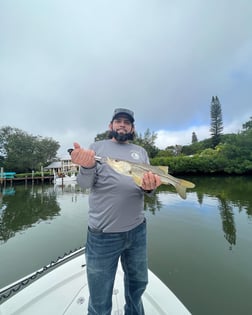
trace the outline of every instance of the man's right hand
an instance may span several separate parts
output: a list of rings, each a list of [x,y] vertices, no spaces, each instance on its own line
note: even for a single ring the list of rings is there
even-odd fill
[[[95,152],[92,150],[86,150],[82,148],[81,148],[79,144],[75,142],[74,145],[74,149],[71,153],[71,159],[73,163],[84,167],[86,168],[90,168],[94,167],[96,163],[95,158]]]

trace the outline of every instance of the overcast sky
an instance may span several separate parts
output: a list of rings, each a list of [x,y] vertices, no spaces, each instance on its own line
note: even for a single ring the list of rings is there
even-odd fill
[[[61,147],[58,154],[63,155],[75,140],[87,148],[97,134],[107,130],[113,111],[117,107],[125,107],[134,110],[136,121],[136,130],[143,134],[147,128],[158,134],[157,145],[160,149],[177,144],[190,144],[193,130],[200,141],[209,137],[211,96],[218,96],[221,103],[224,127],[224,133],[237,132],[242,129],[242,124],[252,117],[252,0],[89,0],[0,0],[0,127],[7,126],[18,128],[36,136],[51,137],[60,143]]]

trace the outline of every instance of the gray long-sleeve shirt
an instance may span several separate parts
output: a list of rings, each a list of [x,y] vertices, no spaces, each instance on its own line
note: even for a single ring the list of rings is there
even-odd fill
[[[144,194],[140,187],[136,185],[131,177],[120,174],[113,170],[110,166],[105,163],[97,163],[96,167],[89,169],[81,167],[77,180],[80,186],[84,188],[90,188],[89,203],[89,216],[88,223],[91,228],[101,230],[104,232],[120,232],[129,231],[144,221]],[[147,153],[144,148],[133,144],[127,143],[120,144],[111,140],[104,140],[93,143],[89,148],[94,150],[97,156],[106,157],[130,161],[136,163],[149,163],[149,159]]]

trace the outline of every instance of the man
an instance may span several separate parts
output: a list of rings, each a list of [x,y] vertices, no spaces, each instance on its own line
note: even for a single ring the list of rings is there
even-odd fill
[[[81,166],[77,179],[80,186],[84,188],[90,188],[89,203],[89,213],[86,252],[87,275],[90,294],[88,310],[88,315],[110,315],[112,307],[112,291],[119,258],[125,275],[124,279],[125,289],[125,315],[143,315],[144,311],[141,297],[146,287],[148,280],[148,273],[146,243],[146,224],[144,216],[144,193],[150,193],[161,184],[160,178],[150,172],[144,175],[141,187],[137,186],[131,178],[118,173],[105,163],[97,163],[94,156],[108,157],[142,163],[149,163],[149,159],[145,149],[129,142],[134,139],[134,113],[127,109],[119,108],[114,111],[112,119],[109,125],[109,140],[104,140],[93,143],[88,150],[82,149],[78,143],[74,143],[74,149],[71,154],[72,162]]]

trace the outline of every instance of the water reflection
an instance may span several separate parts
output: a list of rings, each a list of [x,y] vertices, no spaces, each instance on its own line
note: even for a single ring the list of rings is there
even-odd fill
[[[145,196],[144,209],[145,211],[149,211],[153,214],[156,214],[154,213],[158,210],[159,212],[162,207],[162,203],[159,198],[158,192],[155,192],[152,196],[148,196],[148,195]],[[163,191],[160,188],[159,192]]]
[[[70,184],[68,185],[54,185],[56,186],[48,185],[44,185],[20,186],[5,188],[0,190],[0,243],[4,243],[18,232],[26,230],[28,228],[40,223],[42,221],[51,220],[60,214],[61,209],[57,199],[58,195],[71,194],[72,202],[77,202],[77,193],[81,193],[85,192],[76,184]]]
[[[245,211],[249,219],[252,219],[252,191],[251,189],[252,177],[238,176],[236,177],[204,178],[200,178],[197,180],[198,190],[197,189],[198,200],[201,200],[203,202],[204,195],[216,198],[218,201],[218,207],[220,214],[224,236],[230,245],[230,251],[235,244],[236,244],[237,234],[235,222],[234,217],[234,208],[237,208],[239,212]]]
[[[15,188],[11,186],[12,187],[3,187],[0,191],[0,201],[2,197],[5,196],[10,195],[14,195],[15,193]]]
[[[199,203],[203,203],[204,197],[208,196],[216,198],[219,200],[224,200],[231,208],[234,206],[238,208],[240,212],[241,211],[245,210],[248,216],[251,217],[252,215],[252,176],[239,176],[235,177],[199,177],[195,178],[195,182],[197,186],[196,190],[198,198]]]
[[[38,185],[28,186],[19,186],[2,189],[0,196],[0,242],[5,242],[10,238],[14,236],[16,232],[24,230],[42,221],[51,220],[60,213],[60,206],[57,200],[57,196],[67,194],[71,194],[71,202],[77,202],[77,196],[81,193],[86,193],[77,184],[71,184],[62,186],[42,186]],[[193,202],[200,204],[203,207],[210,200],[219,211],[225,238],[230,245],[230,250],[236,243],[237,235],[234,213],[234,208],[237,208],[239,212],[245,211],[249,219],[252,219],[252,193],[251,189],[252,177],[226,177],[222,178],[210,177],[196,177],[189,179],[196,183],[196,187],[190,195],[193,195]],[[150,212],[154,215],[156,211],[160,211],[164,205],[162,203],[159,197],[163,194],[167,193],[172,198],[168,201],[170,206],[174,201],[172,197],[173,193],[170,187],[163,186],[151,197],[145,197],[145,210]],[[181,206],[188,206],[188,201],[180,200],[175,194],[176,202],[181,202]]]
[[[224,237],[226,238],[230,245],[230,249],[232,249],[232,245],[235,245],[236,243],[236,229],[235,225],[233,209],[229,202],[228,202],[224,199],[220,197],[219,200],[219,206],[220,214],[222,221],[222,225],[224,233]]]
[[[24,230],[43,220],[47,220],[52,218],[58,214],[60,210],[54,191],[49,189],[44,190],[43,186],[33,186],[31,190],[31,188],[27,188],[21,187],[16,187],[14,194],[7,194],[2,193],[2,201],[0,201],[0,242],[6,242],[10,238],[14,236],[16,232]]]
[[[195,191],[197,198],[197,202],[204,207],[204,203],[205,199],[215,200],[217,207],[219,211],[225,238],[229,244],[230,251],[236,243],[237,235],[234,213],[234,208],[238,209],[239,212],[245,211],[249,219],[252,219],[252,177],[236,176],[238,177],[200,177],[190,178],[196,185]],[[151,211],[154,215],[156,210],[160,210],[163,206],[158,193],[156,193],[153,198],[146,198],[145,209]],[[162,186],[159,191],[164,193],[165,191],[169,192],[171,191],[170,187]]]

